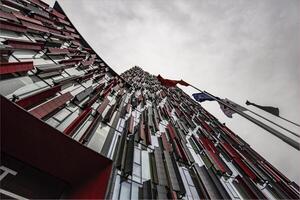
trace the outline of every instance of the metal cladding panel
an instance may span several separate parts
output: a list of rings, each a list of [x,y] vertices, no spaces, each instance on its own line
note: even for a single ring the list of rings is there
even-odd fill
[[[43,46],[43,44],[41,43],[34,42],[22,40],[11,39],[7,39],[7,40],[3,42],[3,43],[12,47],[15,49],[19,49],[32,50],[38,50],[36,51],[42,50]]]
[[[206,190],[206,187],[202,182],[197,175],[197,173],[195,167],[194,167],[190,169],[191,176],[194,184],[196,188],[198,194],[201,199],[208,199],[210,198],[209,195]],[[199,168],[199,165],[197,164],[194,165],[198,165]]]
[[[161,148],[155,147],[154,154],[156,169],[158,180],[158,184],[161,185],[167,186],[168,184],[166,173],[164,165],[164,162],[162,156],[162,151],[159,149]]]
[[[0,74],[7,74],[19,72],[26,72],[32,69],[33,69],[33,62],[31,61],[27,62],[17,62],[5,63],[1,63],[0,68]]]
[[[103,112],[109,103],[111,101],[107,98],[105,98],[102,103],[98,106],[97,111],[101,116]]]
[[[122,166],[123,155],[125,151],[124,152],[124,148],[126,143],[126,134],[123,133],[121,136],[121,140],[118,146],[118,150],[116,155],[115,164],[116,168],[120,170],[121,170]]]
[[[105,140],[105,142],[101,150],[101,154],[103,155],[107,155],[111,146],[113,138],[115,135],[115,130],[118,124],[120,117],[121,113],[119,112],[117,112],[115,117],[112,123],[111,127],[112,127],[109,132]],[[123,105],[123,101],[121,104]]]
[[[127,175],[132,175],[133,165],[134,148],[134,136],[131,136],[127,142],[126,156],[125,160],[124,169],[124,173],[127,177]]]
[[[41,119],[45,117],[49,114],[56,110],[57,109],[62,106],[73,98],[72,94],[69,92],[68,92],[53,99],[35,108],[28,112],[31,114],[36,117],[36,118]]]
[[[144,182],[143,181],[142,198],[140,199],[144,199],[146,200],[151,199],[155,199],[155,198],[152,185],[151,180],[149,180]]]
[[[52,64],[44,64],[42,65],[35,65],[35,67],[37,70],[37,74],[43,73],[54,72],[54,71],[61,72],[63,70],[64,66],[65,65],[58,64],[60,65]]]
[[[88,108],[81,112],[80,114],[77,118],[73,120],[71,124],[62,132],[65,134],[71,136],[75,133],[76,129],[78,129],[81,125],[86,119],[92,111],[92,108]]]
[[[72,76],[63,78],[56,80],[55,80],[52,82],[56,85],[60,85],[58,84],[62,85],[72,82],[79,79],[81,77],[74,75]]]
[[[101,118],[101,115],[100,114],[96,114],[95,118],[94,119],[87,129],[86,130],[80,139],[79,142],[84,144],[89,141],[90,138],[93,132],[97,126],[100,122]]]
[[[214,183],[219,192],[222,197],[222,199],[230,199],[230,197],[228,193],[223,186],[220,181],[218,176],[216,175],[212,169],[213,168],[210,168],[207,170],[209,175],[211,178],[211,179]]]
[[[103,120],[104,122],[109,123],[111,120],[114,114],[117,110],[121,101],[121,97],[119,96],[117,96],[116,99],[116,101],[114,105],[112,105],[106,114]]]
[[[21,20],[22,25],[28,28],[29,30],[27,31],[31,30],[39,32],[48,33],[49,33],[49,29],[48,28],[41,25],[39,25],[29,22]]]
[[[160,199],[163,200],[168,199],[167,192],[167,191],[165,187],[166,186],[157,185],[156,187],[157,195],[156,199]]]
[[[49,53],[47,54],[54,55],[60,55],[69,54],[70,53],[68,49],[62,48],[64,49],[61,48],[49,47],[48,50]]]
[[[166,149],[167,152],[171,152],[172,150],[172,146],[171,145],[167,140],[166,136],[164,132],[162,132],[161,135],[163,146],[165,151]]]
[[[241,168],[243,172],[247,175],[253,180],[257,180],[257,176],[252,171],[240,158],[234,158],[234,163],[235,163]]]
[[[170,155],[167,151],[164,151],[164,154],[166,165],[167,170],[170,181],[171,186],[172,190],[179,191],[180,191],[180,189],[178,181],[176,177],[175,171],[174,168]]]
[[[87,88],[75,96],[74,101],[76,102],[80,102],[89,96],[93,91],[93,87],[91,86]]]
[[[200,165],[194,165],[197,173],[199,177],[199,178],[205,187],[206,190],[211,200],[212,199],[222,199],[222,195],[219,192],[217,188],[214,184],[209,175],[207,170],[204,166],[200,167],[198,166]]]
[[[59,85],[52,87],[42,91],[35,93],[32,95],[26,97],[17,101],[15,103],[24,108],[27,108],[35,105],[44,101],[48,98],[53,96],[58,92],[61,90],[61,86]]]
[[[2,10],[0,10],[0,18],[6,19],[14,22],[19,22],[19,20],[14,16],[16,15],[10,14],[12,13],[5,12]]]
[[[243,197],[243,198],[250,199],[256,199],[258,198],[254,192],[253,194],[253,191],[248,187],[244,181],[241,176],[238,175],[233,182],[233,183],[237,188],[239,192],[240,192]]]
[[[33,23],[40,25],[44,26],[43,25],[42,22],[41,22],[38,20],[34,19],[30,17],[25,16],[20,13],[16,12],[13,12],[13,15],[20,20],[23,20]]]
[[[89,149],[78,143],[47,124],[42,122],[8,100],[1,96],[1,151],[25,163],[29,164],[40,171],[61,179],[70,184],[71,188],[69,195],[64,198],[83,199],[87,199],[91,198],[98,199],[104,199],[106,190],[109,181],[112,168],[112,161]]]

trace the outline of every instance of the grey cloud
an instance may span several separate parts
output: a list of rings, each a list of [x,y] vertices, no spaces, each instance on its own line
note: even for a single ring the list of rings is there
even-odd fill
[[[153,74],[158,74],[175,79],[182,78],[194,85],[221,97],[227,97],[238,103],[243,104],[247,98],[263,105],[273,105],[279,107],[284,117],[300,122],[300,92],[299,87],[300,79],[299,75],[300,63],[300,0],[262,0],[243,1],[239,0],[215,1],[193,0],[189,1],[173,0],[160,1],[156,0],[146,0],[142,1],[132,0],[125,1],[93,0],[85,1],[65,0],[60,2],[65,11],[79,31],[104,60],[115,70],[120,73],[137,64]],[[300,164],[300,158],[299,153],[271,135],[240,117],[235,115],[233,119],[225,118],[216,102],[209,102],[202,105],[231,128],[245,140],[255,149],[292,179],[299,183],[300,175],[297,168]],[[298,128],[291,126],[280,120],[253,108],[257,112],[268,117],[276,122],[287,126],[295,131],[300,132]],[[196,91],[190,88],[183,88],[189,94]]]

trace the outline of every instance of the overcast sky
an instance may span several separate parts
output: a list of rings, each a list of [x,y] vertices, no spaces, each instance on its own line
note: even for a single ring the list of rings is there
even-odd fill
[[[300,58],[300,0],[289,0],[213,1],[143,0],[114,1],[108,0],[64,0],[59,2],[70,19],[82,35],[94,49],[116,72],[120,73],[136,65],[153,74],[160,74],[165,78],[183,79],[193,85],[220,97],[226,97],[244,106],[246,99],[262,105],[267,105],[279,107],[281,116],[300,123]],[[206,109],[226,124],[256,150],[291,179],[300,184],[300,159],[299,152],[250,122],[237,115],[230,119],[224,116],[216,102],[208,102],[202,104]],[[300,129],[283,122],[276,118],[251,107],[249,108],[299,133]],[[190,94],[197,92],[189,87],[180,87]],[[47,1],[51,6],[55,1]]]

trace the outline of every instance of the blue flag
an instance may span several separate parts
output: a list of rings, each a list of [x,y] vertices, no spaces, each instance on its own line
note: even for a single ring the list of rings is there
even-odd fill
[[[208,95],[202,92],[200,93],[196,93],[192,94],[192,95],[196,101],[201,102],[208,101],[212,101],[216,100],[214,99]]]

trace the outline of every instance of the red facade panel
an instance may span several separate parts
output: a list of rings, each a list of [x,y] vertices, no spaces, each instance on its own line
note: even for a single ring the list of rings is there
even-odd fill
[[[54,111],[65,104],[66,102],[70,101],[73,97],[71,93],[69,92],[68,92],[53,99],[46,103],[39,106],[35,108],[29,112],[37,118],[41,119]]]
[[[69,50],[64,48],[63,49],[61,48],[57,48],[49,47],[48,50],[49,53],[47,54],[59,55],[63,54],[67,54],[71,52],[67,51]]]
[[[32,15],[34,19],[38,20],[51,25],[54,26],[54,22],[51,20],[43,16],[41,16],[37,14],[34,14]]]
[[[63,133],[67,135],[72,136],[75,132],[86,119],[92,111],[92,108],[90,107],[86,109],[69,125],[63,132]]]
[[[28,29],[24,26],[14,23],[6,21],[1,21],[0,26],[1,24],[1,29],[4,30],[13,31],[19,33],[25,33],[27,30]]]
[[[66,182],[72,188],[64,198],[69,199],[104,199],[111,175],[112,165],[112,161],[71,139],[54,128],[43,122],[37,119],[14,104],[0,95],[1,111],[1,151],[25,163],[30,163],[30,165],[44,173],[54,176]]]
[[[0,68],[0,74],[6,74],[20,72],[26,72],[32,69],[33,69],[33,62],[31,61],[27,62],[17,62],[5,63],[1,63]]]
[[[17,101],[15,103],[24,108],[27,108],[33,105],[35,105],[44,101],[48,98],[55,95],[55,94],[61,90],[61,86],[59,85],[52,87],[42,91],[36,93],[32,95],[26,97]]]
[[[243,172],[247,174],[249,178],[253,179],[251,180],[256,180],[257,178],[256,176],[248,166],[239,158],[235,158],[234,160],[237,165],[243,170]]]
[[[172,148],[170,144],[167,140],[165,133],[163,133],[165,132],[161,133],[161,137],[164,149],[168,152],[171,152],[172,150]]]
[[[48,28],[43,26],[39,25],[29,22],[21,20],[22,25],[28,28],[28,29],[40,32],[50,33],[49,32]]]
[[[64,19],[67,17],[65,15],[59,12],[54,9],[52,9],[51,12],[54,16],[58,17],[59,18]]]
[[[9,45],[14,48],[17,49],[31,50],[35,50],[39,51],[43,49],[43,43],[40,43],[28,41],[20,40],[8,39],[4,42],[3,42],[4,44]]]
[[[177,136],[171,123],[169,123],[167,127],[167,128],[169,131],[170,136],[172,140],[176,138],[177,138]]]
[[[25,16],[18,12],[13,12],[13,15],[20,20],[24,20],[28,22],[29,22],[43,26],[42,22],[41,22],[38,20],[34,19],[30,17]]]
[[[7,12],[2,11],[1,9],[0,12],[0,18],[6,19],[11,21],[18,22],[20,21],[12,14]]]
[[[102,103],[98,106],[97,111],[100,115],[101,115],[109,103],[110,102],[108,98],[105,98]]]

